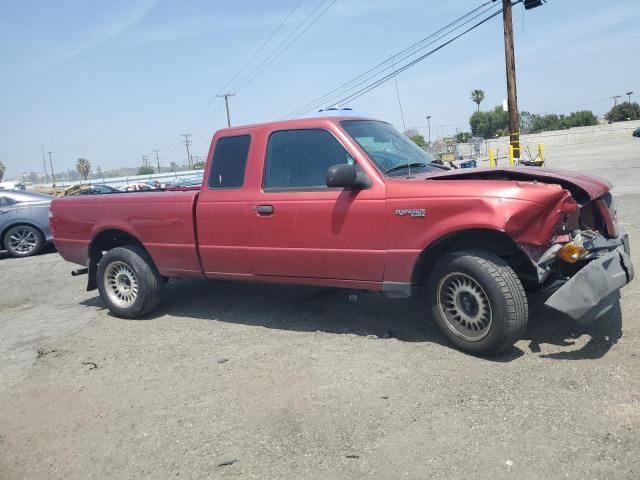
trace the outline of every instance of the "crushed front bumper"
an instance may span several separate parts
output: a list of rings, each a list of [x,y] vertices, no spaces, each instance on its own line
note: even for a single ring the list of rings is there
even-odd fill
[[[634,270],[631,260],[628,235],[623,231],[617,238],[611,240],[614,249],[600,253],[550,296],[544,304],[553,309],[566,314],[574,319],[584,323],[594,320],[604,314],[614,305],[618,298],[617,292],[634,278]]]

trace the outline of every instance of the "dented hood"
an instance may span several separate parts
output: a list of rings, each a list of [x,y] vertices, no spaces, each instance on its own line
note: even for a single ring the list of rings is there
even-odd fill
[[[515,168],[484,168],[451,170],[426,176],[424,180],[463,180],[467,179],[476,180],[497,180],[526,181],[560,185],[571,193],[577,201],[584,202],[598,198],[610,190],[611,186],[607,181],[595,177],[574,172],[535,167],[517,167]]]

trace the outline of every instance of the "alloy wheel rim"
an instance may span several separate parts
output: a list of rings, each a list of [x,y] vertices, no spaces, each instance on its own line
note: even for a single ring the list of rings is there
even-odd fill
[[[114,304],[121,308],[126,308],[130,306],[136,301],[139,287],[136,275],[128,265],[120,261],[116,261],[109,264],[106,269],[104,275],[106,291],[109,298]]]
[[[491,305],[485,291],[476,280],[470,276],[460,272],[454,272],[448,274],[439,281],[437,292],[437,301],[440,312],[448,328],[457,336],[465,340],[474,342],[482,339],[489,333],[492,323],[492,312]]]
[[[9,236],[8,243],[10,249],[14,252],[22,255],[30,253],[37,247],[38,241],[36,235],[32,229],[25,227],[13,230]]]

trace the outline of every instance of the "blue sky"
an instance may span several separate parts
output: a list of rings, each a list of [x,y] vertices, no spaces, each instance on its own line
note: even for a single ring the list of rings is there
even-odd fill
[[[186,160],[180,134],[191,131],[196,155],[205,155],[212,133],[226,124],[218,98],[203,115],[203,110],[300,0],[243,0],[229,1],[183,0],[59,0],[55,2],[0,0],[0,88],[2,92],[0,158],[8,168],[8,177],[31,171],[42,171],[40,144],[52,151],[57,171],[73,167],[77,158],[84,157],[103,169],[140,165],[142,155],[159,148],[161,163]],[[520,109],[538,113],[593,109],[598,115],[606,112],[613,102],[607,97],[633,90],[640,99],[640,63],[637,50],[640,43],[640,0],[550,0],[545,6],[527,12],[519,5],[513,8]],[[291,47],[230,99],[233,124],[275,120],[356,76],[480,4],[483,0],[338,0]],[[482,108],[500,104],[506,93],[501,17],[497,17],[397,77],[406,126],[426,130],[425,114],[431,114],[432,136],[468,129],[467,120],[476,107],[469,99],[470,90],[480,88],[488,94]],[[390,81],[348,105],[387,120],[402,128],[394,84]],[[252,65],[258,65],[322,0],[304,0]],[[251,64],[240,76],[252,70]]]

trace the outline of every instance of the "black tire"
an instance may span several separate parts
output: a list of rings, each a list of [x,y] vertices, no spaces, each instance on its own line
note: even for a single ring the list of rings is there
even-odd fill
[[[34,255],[41,251],[45,243],[43,234],[35,227],[23,224],[14,226],[8,229],[4,236],[4,247],[9,254],[14,257],[26,257]]]
[[[98,289],[102,299],[112,313],[118,317],[131,319],[142,317],[156,308],[160,300],[160,294],[162,286],[162,279],[149,255],[142,247],[131,245],[132,246],[117,247],[110,250],[100,259],[97,270]],[[137,286],[134,290],[133,285]]]
[[[527,299],[523,286],[513,270],[504,260],[488,252],[469,250],[448,254],[437,263],[428,281],[428,295],[433,317],[444,334],[454,345],[467,352],[482,355],[491,355],[499,353],[514,345],[524,334],[528,318],[528,306]]]

